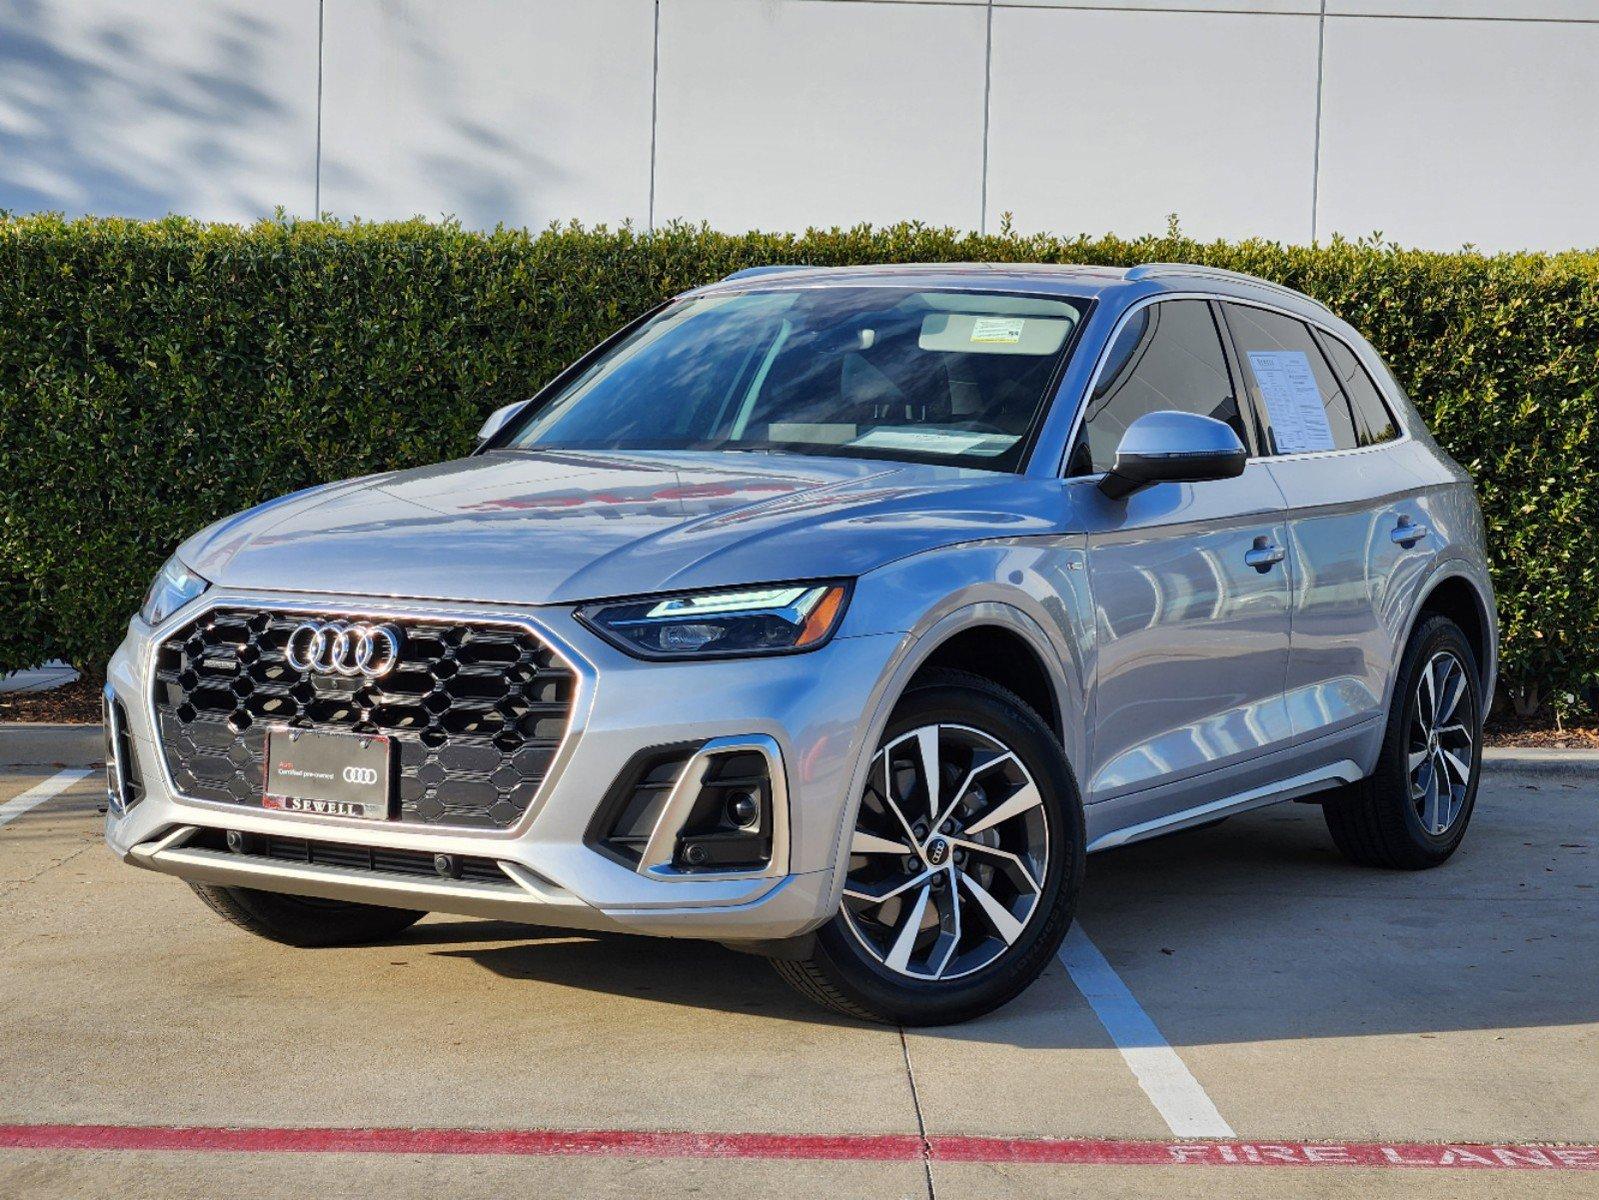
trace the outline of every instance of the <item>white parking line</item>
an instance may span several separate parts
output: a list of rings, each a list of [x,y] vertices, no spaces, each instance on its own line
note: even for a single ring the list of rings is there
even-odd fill
[[[1059,952],[1060,960],[1123,1056],[1138,1082],[1174,1135],[1185,1137],[1235,1138],[1236,1134],[1190,1071],[1079,924],[1073,923]]]
[[[50,800],[77,782],[94,773],[90,768],[72,768],[61,771],[10,800],[0,804],[0,827]]]

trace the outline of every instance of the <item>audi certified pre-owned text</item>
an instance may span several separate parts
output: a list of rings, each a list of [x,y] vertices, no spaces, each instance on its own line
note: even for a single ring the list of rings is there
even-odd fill
[[[213,910],[251,933],[301,947],[383,940],[432,911],[560,927],[714,939],[769,957],[781,975],[818,1002],[859,1017],[915,1025],[963,1020],[1005,1003],[1042,971],[1070,926],[1087,853],[1204,824],[1284,799],[1320,803],[1333,841],[1353,862],[1406,870],[1443,864],[1463,839],[1473,808],[1498,638],[1481,521],[1468,476],[1439,449],[1393,375],[1358,332],[1304,295],[1249,277],[1176,264],[1130,268],[964,265],[752,269],[677,297],[622,329],[527,400],[494,411],[466,459],[316,487],[223,520],[187,540],[161,570],[107,671],[108,844],[128,863],[185,879]]]

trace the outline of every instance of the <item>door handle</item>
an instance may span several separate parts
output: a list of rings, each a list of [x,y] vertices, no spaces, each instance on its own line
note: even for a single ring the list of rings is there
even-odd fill
[[[1282,561],[1286,555],[1285,549],[1271,541],[1264,535],[1255,538],[1254,546],[1244,555],[1246,564],[1253,567],[1259,572],[1263,574],[1270,570],[1272,566]]]
[[[1409,516],[1400,516],[1398,525],[1391,531],[1391,541],[1408,549],[1413,546],[1419,541],[1429,536],[1430,530],[1426,525],[1415,524]]]

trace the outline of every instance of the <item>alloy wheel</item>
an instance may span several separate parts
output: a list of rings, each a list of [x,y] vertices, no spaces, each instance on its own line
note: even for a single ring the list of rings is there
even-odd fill
[[[1475,715],[1464,663],[1451,651],[1436,652],[1423,667],[1416,685],[1414,716],[1409,729],[1407,767],[1409,774],[1410,800],[1424,830],[1435,837],[1446,833],[1463,811],[1473,771]]]
[[[989,734],[958,724],[929,724],[897,736],[881,747],[874,759],[852,838],[842,911],[844,923],[867,953],[889,971],[915,980],[942,981],[969,975],[995,962],[1019,939],[1039,908],[1048,866],[1049,827],[1045,804],[1031,774],[1013,751]]]

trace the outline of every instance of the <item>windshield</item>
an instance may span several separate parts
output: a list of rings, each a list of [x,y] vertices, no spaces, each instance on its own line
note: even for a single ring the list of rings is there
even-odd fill
[[[1088,301],[863,286],[707,295],[673,304],[613,347],[536,411],[508,442],[511,447],[629,450],[765,450],[939,462],[1014,471]]]

